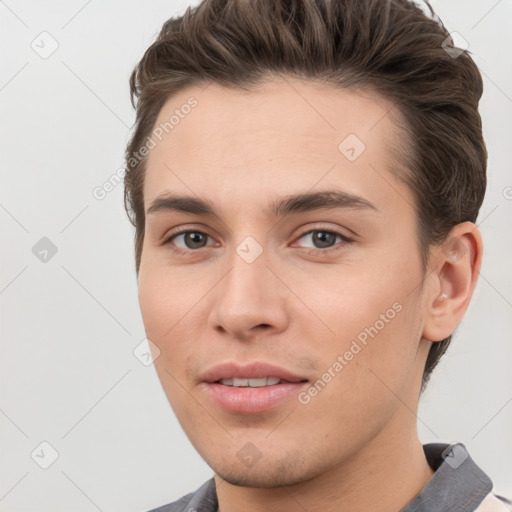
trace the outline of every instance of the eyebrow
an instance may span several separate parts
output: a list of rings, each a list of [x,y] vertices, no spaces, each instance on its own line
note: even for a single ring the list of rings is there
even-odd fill
[[[379,211],[374,205],[364,198],[338,190],[327,190],[318,192],[310,192],[287,196],[274,201],[270,204],[270,214],[276,217],[283,215],[297,214],[322,209],[350,209]],[[166,194],[157,197],[151,204],[147,211],[147,215],[154,215],[158,213],[174,211],[184,213],[209,216],[217,216],[214,205],[208,200],[192,196],[187,196]]]

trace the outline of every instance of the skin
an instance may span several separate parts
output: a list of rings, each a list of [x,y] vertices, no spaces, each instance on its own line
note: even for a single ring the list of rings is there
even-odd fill
[[[481,264],[482,240],[476,225],[466,222],[453,228],[448,246],[433,247],[426,278],[421,267],[412,191],[394,175],[388,145],[402,135],[396,127],[389,103],[367,91],[337,90],[289,78],[276,78],[251,93],[215,86],[187,88],[169,99],[160,112],[156,126],[194,95],[199,104],[150,151],[144,187],[145,211],[161,193],[199,196],[214,203],[216,217],[168,211],[146,216],[146,230],[138,280],[140,305],[146,333],[160,352],[154,363],[167,398],[188,438],[214,472],[220,511],[328,511],[399,510],[413,499],[432,476],[417,433],[416,416],[423,370],[430,345],[453,332],[467,309]],[[224,411],[210,400],[198,375],[220,362],[264,361],[276,364],[315,382],[349,349],[354,338],[398,302],[402,308],[326,386],[305,405],[294,398],[267,412],[248,416]],[[331,189],[342,190],[371,202],[377,210],[347,208],[310,211],[276,218],[267,213],[270,202],[291,194]],[[349,161],[337,147],[352,132],[367,146],[355,161]],[[248,235],[256,239],[264,252],[249,264],[235,250]],[[236,453],[250,441],[262,455],[250,468],[242,463]],[[313,230],[331,230],[353,239],[346,243],[338,236],[322,246],[315,242]],[[203,233],[204,242],[193,244],[182,235],[164,243],[178,228]]]

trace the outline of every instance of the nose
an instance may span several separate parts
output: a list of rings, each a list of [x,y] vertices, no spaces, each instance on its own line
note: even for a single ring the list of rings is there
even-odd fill
[[[213,306],[209,316],[209,326],[219,332],[226,333],[239,340],[248,340],[264,331],[275,333],[280,332],[286,329],[289,317],[287,309],[289,302],[289,292],[277,276],[276,268],[270,268],[270,259],[264,250],[256,259],[247,258],[239,246],[239,252],[234,251],[230,261],[231,267],[216,287],[212,302]]]

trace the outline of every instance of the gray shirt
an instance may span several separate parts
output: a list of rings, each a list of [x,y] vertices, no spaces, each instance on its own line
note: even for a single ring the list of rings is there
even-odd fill
[[[432,443],[423,446],[427,461],[435,472],[417,497],[399,512],[473,512],[481,507],[481,510],[503,511],[512,510],[506,503],[510,503],[506,499],[492,495],[493,484],[487,475],[476,465],[467,452],[463,444],[459,443],[448,444]],[[198,489],[175,502],[159,507],[148,512],[217,512],[218,504],[214,479],[212,477]]]

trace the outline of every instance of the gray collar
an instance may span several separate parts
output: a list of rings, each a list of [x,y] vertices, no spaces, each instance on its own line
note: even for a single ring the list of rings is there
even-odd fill
[[[429,464],[435,472],[421,492],[414,500],[401,510],[401,512],[461,512],[474,511],[484,499],[487,494],[491,492],[493,485],[489,478],[475,463],[469,455],[464,445],[460,443],[445,444],[437,443],[431,443],[423,446],[426,457]]]
[[[435,473],[417,497],[399,512],[473,512],[491,491],[493,486],[491,481],[485,473],[476,465],[467,452],[463,444],[459,443],[446,444],[432,443],[423,446],[426,458]],[[194,510],[198,512],[217,512],[218,504],[214,479],[212,477],[196,491],[184,497],[177,503],[165,506],[151,512],[177,512]]]

